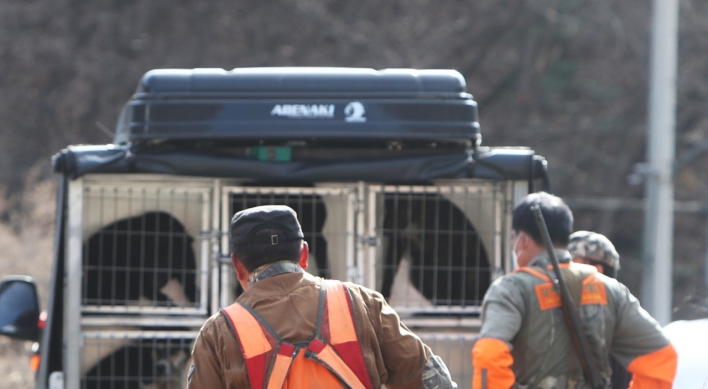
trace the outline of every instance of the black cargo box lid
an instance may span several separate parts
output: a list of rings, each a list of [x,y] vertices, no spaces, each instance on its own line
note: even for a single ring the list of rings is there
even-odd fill
[[[161,69],[149,71],[142,77],[136,92],[123,109],[117,126],[114,144],[155,140],[222,139],[250,141],[282,141],[305,140],[341,141],[392,140],[417,141],[459,141],[477,145],[480,141],[477,106],[471,95],[465,92],[466,85],[463,76],[455,70],[443,70],[336,68],[239,68],[228,71],[221,69]]]

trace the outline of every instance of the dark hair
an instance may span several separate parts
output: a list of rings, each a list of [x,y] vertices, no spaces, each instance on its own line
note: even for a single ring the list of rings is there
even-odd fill
[[[277,244],[231,244],[231,251],[239,260],[250,273],[259,267],[271,263],[281,261],[299,262],[303,239],[297,239],[286,242],[281,242]],[[254,234],[254,238],[268,237],[283,232],[275,228],[265,228]]]
[[[540,231],[537,226],[531,207],[534,203],[539,205],[547,227],[553,245],[557,247],[566,247],[569,242],[569,237],[573,230],[573,216],[571,211],[561,198],[544,192],[528,194],[515,208],[513,213],[512,226],[514,231],[527,233],[537,244],[543,245],[543,240]]]

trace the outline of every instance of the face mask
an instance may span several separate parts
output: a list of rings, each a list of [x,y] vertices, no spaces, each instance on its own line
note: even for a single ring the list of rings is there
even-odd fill
[[[518,255],[516,252],[516,248],[520,239],[520,237],[517,238],[512,241],[512,249],[511,253],[513,264],[517,265],[515,266],[518,267],[519,267],[518,260]]]

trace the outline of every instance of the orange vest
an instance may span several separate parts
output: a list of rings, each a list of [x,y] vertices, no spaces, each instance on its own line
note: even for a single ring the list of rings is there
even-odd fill
[[[372,384],[370,380],[353,318],[354,313],[349,292],[343,283],[333,280],[324,280],[322,285],[315,334],[306,342],[290,343],[285,341],[247,304],[235,303],[221,310],[238,338],[246,365],[249,381],[252,389],[313,388],[321,388],[346,387],[354,389],[372,389]]]

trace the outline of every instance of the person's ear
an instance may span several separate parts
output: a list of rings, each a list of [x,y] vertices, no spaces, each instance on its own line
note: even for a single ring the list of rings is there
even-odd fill
[[[528,234],[523,231],[521,231],[520,230],[517,244],[517,248],[521,251],[525,250],[527,247],[530,240],[530,238]]]
[[[232,254],[231,257],[232,264],[236,273],[238,281],[244,290],[248,288],[250,272],[246,268],[236,255]]]
[[[302,246],[301,247],[301,251],[300,255],[299,264],[304,270],[306,270],[308,265],[309,251],[309,247],[306,241],[303,240]]]

